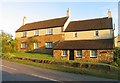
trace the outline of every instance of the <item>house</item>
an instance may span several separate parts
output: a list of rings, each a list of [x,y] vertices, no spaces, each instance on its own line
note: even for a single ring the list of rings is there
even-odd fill
[[[120,47],[120,34],[117,34],[119,35],[114,38],[115,46],[116,47]]]
[[[104,62],[108,62],[112,61],[113,57],[113,51],[112,51],[114,47],[114,32],[112,24],[112,20],[111,11],[108,11],[108,17],[91,19],[86,20],[72,21],[71,20],[70,9],[68,9],[67,12],[67,16],[59,18],[52,19],[40,21],[38,22],[29,23],[22,26],[16,31],[16,37],[19,41],[18,46],[19,51],[23,52],[27,52],[29,51],[42,53],[53,54],[54,57],[68,60],[78,60],[89,61]]]

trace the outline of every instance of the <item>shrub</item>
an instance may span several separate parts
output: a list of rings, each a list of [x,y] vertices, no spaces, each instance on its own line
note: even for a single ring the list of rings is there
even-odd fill
[[[116,64],[120,65],[120,47],[118,47],[114,49],[114,60],[115,64]]]

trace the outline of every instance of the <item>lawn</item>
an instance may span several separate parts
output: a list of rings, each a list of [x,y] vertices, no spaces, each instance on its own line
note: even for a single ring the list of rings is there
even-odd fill
[[[30,61],[25,60],[13,59],[9,59],[12,57],[20,57],[24,58],[28,57],[26,58],[31,58],[43,60],[57,61],[60,62],[71,62],[80,63],[91,64],[104,65],[108,65],[110,64],[101,63],[97,63],[93,62],[95,63],[91,62],[93,63],[88,62],[74,61],[65,60],[57,59],[53,57],[50,55],[46,54],[30,53],[9,53],[2,55],[7,57],[8,58],[4,58],[2,59],[7,59],[7,60],[16,62],[29,65],[36,66],[40,67],[45,68],[56,70],[61,71],[73,73],[82,74],[90,75],[100,77],[107,78],[118,79],[118,74],[108,71],[100,70],[93,69],[87,68],[82,68],[72,67],[64,65],[50,64],[38,63]],[[115,67],[113,68],[118,69],[117,67],[113,66],[111,67]]]

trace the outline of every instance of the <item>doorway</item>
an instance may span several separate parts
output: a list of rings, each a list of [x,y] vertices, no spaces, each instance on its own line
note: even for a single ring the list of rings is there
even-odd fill
[[[69,50],[70,52],[69,60],[74,60],[74,50]]]

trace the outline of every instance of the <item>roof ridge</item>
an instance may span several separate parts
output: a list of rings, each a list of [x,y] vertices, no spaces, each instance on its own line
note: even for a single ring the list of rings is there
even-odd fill
[[[39,21],[32,22],[25,24],[25,25],[29,24],[36,23],[44,21],[54,20],[58,19],[67,18],[67,16],[63,16],[65,17],[60,17],[47,19]],[[24,25],[23,25],[23,26],[24,26]]]
[[[108,18],[109,17],[103,17],[101,18],[93,18],[89,19],[77,20],[74,21],[74,20],[70,22],[75,22],[84,21],[95,20]]]

